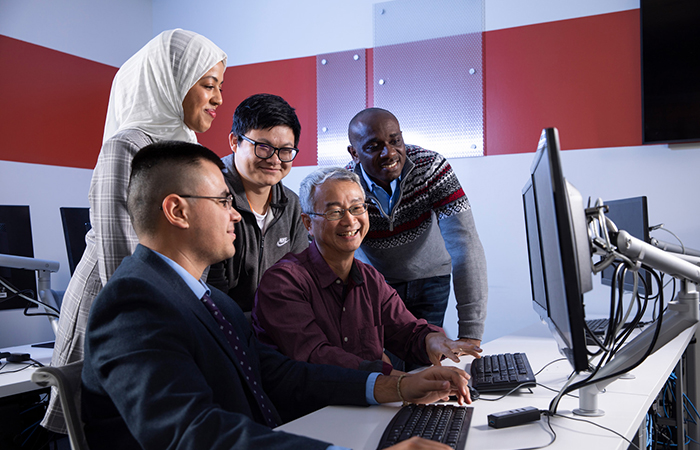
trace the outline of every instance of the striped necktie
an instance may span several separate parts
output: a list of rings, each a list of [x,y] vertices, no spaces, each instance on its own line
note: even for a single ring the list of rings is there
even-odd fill
[[[261,382],[252,370],[252,366],[249,362],[244,347],[244,342],[240,340],[231,323],[226,319],[206,292],[201,300],[215,319],[231,347],[239,363],[247,383],[257,402],[268,426],[274,429],[278,424],[277,415],[274,411],[274,406],[263,390]]]

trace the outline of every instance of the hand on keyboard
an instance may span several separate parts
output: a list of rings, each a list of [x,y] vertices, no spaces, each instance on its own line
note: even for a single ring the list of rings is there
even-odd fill
[[[440,400],[447,400],[450,395],[456,395],[460,404],[464,402],[471,403],[467,384],[469,377],[464,371],[455,367],[432,367],[423,371],[405,376],[402,380],[400,388],[403,396],[406,401],[413,403],[431,403]]]
[[[427,355],[431,363],[436,366],[440,366],[443,357],[448,358],[457,363],[459,362],[459,357],[467,354],[478,357],[481,349],[477,346],[465,341],[454,341],[447,338],[444,334],[435,332],[427,335],[425,339]]]

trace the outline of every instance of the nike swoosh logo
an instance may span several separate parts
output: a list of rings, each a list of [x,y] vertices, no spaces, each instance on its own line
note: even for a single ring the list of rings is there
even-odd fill
[[[283,237],[279,239],[276,244],[279,247],[281,247],[285,245],[289,242],[289,238],[287,237]]]

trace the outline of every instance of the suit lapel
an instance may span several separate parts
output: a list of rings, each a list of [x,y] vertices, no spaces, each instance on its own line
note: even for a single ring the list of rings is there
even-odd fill
[[[163,287],[163,291],[174,304],[180,309],[191,312],[194,317],[202,324],[217,343],[221,349],[233,363],[237,370],[241,375],[240,364],[229,344],[215,320],[206,308],[180,276],[164,261],[151,250],[143,246],[139,245],[133,255],[134,258],[142,260],[147,265],[153,268],[161,278],[161,284]]]

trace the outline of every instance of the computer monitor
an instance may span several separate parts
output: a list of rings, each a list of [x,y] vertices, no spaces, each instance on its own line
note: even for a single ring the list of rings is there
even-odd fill
[[[604,215],[613,221],[618,229],[626,231],[633,236],[647,243],[651,243],[649,232],[649,227],[647,209],[647,198],[643,196],[603,202],[608,208]],[[601,271],[601,281],[603,285],[611,286],[616,267],[610,266]],[[624,289],[632,292],[634,284],[633,273],[629,272],[625,275],[624,284]],[[651,287],[652,278],[650,273],[643,269],[639,269],[639,274],[646,281],[646,286]],[[646,291],[644,284],[640,282],[638,285],[638,291],[639,295],[645,295]]]
[[[583,200],[577,190],[564,179],[561,168],[558,132],[554,127],[543,130],[531,169],[531,177],[523,189],[523,199],[528,245],[533,306],[550,328],[559,345],[560,350],[568,359],[575,371],[584,371],[588,369],[588,358],[585,336],[583,293],[592,289],[592,265]]]
[[[531,170],[531,176],[523,188],[523,196],[534,308],[549,325],[555,339],[577,373],[588,370],[588,352],[585,344],[583,294],[592,288],[591,242],[601,239],[592,216],[590,229],[580,193],[563,177],[560,159],[558,132],[553,127],[543,130]],[[597,406],[597,395],[610,383],[642,362],[646,357],[677,337],[679,333],[697,323],[699,315],[697,286],[700,282],[700,271],[697,266],[687,260],[638,239],[623,230],[609,230],[617,252],[634,263],[641,263],[681,280],[679,292],[653,327],[648,327],[622,347],[623,340],[616,343],[616,347],[605,351],[605,355],[587,378],[564,387],[550,405],[550,414],[555,413],[559,399],[569,392],[579,389],[579,408],[573,411],[577,414],[595,416],[604,414]],[[602,257],[609,252],[599,245],[595,253]]]
[[[91,228],[89,213],[89,208],[85,207],[61,207],[60,211],[67,251],[70,272],[72,276],[86,248],[86,243],[85,238],[86,234]]]
[[[28,257],[34,257],[29,206],[0,205],[0,254]],[[35,272],[30,270],[0,267],[0,277],[23,293],[27,296],[36,299],[37,286]],[[0,285],[0,310],[23,308],[31,304],[20,298],[14,298],[4,301],[12,295],[6,287]]]

